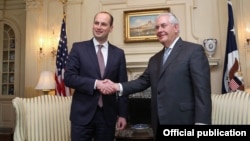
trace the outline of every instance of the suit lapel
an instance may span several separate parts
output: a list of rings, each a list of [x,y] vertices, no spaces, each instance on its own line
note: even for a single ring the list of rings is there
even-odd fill
[[[103,78],[104,77],[105,78],[106,77],[108,73],[110,68],[112,67],[113,61],[115,58],[115,53],[114,53],[112,45],[108,44],[109,48],[108,46],[108,53],[107,62],[104,74]]]
[[[101,75],[98,61],[95,48],[93,41],[93,39],[89,41],[89,45],[87,45],[88,51],[87,49],[87,53],[89,56],[88,60],[91,61],[93,61],[93,65],[94,65],[96,69],[95,69],[97,73],[100,77],[101,79]]]
[[[175,59],[178,55],[181,50],[182,43],[182,39],[180,38],[176,43],[174,47],[168,57],[168,58],[165,63],[164,66],[163,65],[160,73],[160,78],[161,76],[167,69],[172,62],[174,62]]]

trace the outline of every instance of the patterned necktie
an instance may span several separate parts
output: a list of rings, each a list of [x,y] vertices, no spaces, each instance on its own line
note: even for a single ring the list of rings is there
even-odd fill
[[[104,46],[102,45],[98,45],[98,47],[97,56],[99,65],[101,76],[102,78],[105,70],[105,65],[103,55],[101,51],[101,48]],[[102,95],[103,94],[100,94],[98,102],[99,107],[102,107],[103,106]]]
[[[162,65],[164,65],[170,53],[169,53],[171,49],[172,48],[166,48],[164,54],[163,58]]]

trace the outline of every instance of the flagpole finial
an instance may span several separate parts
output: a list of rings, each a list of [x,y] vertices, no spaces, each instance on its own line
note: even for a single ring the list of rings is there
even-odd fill
[[[63,5],[63,17],[66,21],[66,5],[68,1],[69,0],[59,0]]]
[[[66,4],[68,0],[58,0],[64,4]]]
[[[250,38],[247,38],[246,41],[247,41],[247,45],[250,45]]]

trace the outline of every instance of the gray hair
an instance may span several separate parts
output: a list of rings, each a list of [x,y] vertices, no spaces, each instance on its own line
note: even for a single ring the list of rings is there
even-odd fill
[[[175,25],[179,25],[179,21],[177,17],[175,16],[176,15],[170,12],[165,12],[167,13],[161,13],[156,17],[156,21],[159,17],[165,16],[170,18],[169,19],[170,24]],[[180,32],[180,31],[181,30],[177,31]]]

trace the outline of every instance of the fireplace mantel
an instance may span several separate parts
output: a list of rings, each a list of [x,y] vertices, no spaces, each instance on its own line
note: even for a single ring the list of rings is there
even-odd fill
[[[148,61],[136,61],[132,62],[127,62],[127,69],[130,71],[136,70],[135,71],[139,70],[143,70],[147,67],[148,63]],[[219,65],[219,63],[220,59],[216,58],[208,58],[210,67],[214,67]]]

